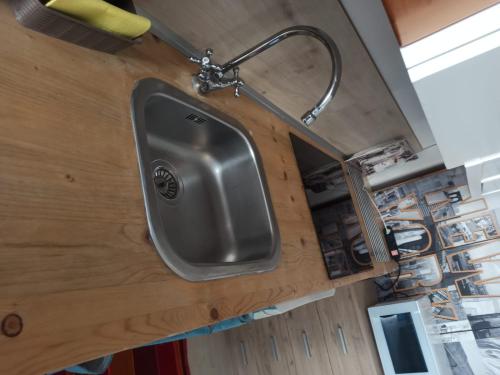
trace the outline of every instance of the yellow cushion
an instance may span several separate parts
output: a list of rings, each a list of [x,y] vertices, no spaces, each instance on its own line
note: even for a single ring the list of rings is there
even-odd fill
[[[150,20],[146,18],[126,11],[102,0],[51,0],[45,5],[48,7],[66,14],[103,30],[130,38],[135,38],[143,34],[150,28],[151,24]]]

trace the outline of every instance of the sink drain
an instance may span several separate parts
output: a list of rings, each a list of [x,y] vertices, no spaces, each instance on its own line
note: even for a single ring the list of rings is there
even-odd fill
[[[155,185],[159,193],[165,198],[171,200],[176,198],[178,194],[179,189],[179,185],[177,179],[166,167],[160,166],[154,169],[154,177],[153,177]]]

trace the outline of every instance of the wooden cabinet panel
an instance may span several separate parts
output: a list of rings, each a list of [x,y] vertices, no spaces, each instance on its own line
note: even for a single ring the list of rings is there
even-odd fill
[[[253,329],[251,333],[256,339],[251,343],[256,345],[255,349],[259,359],[258,364],[259,373],[263,375],[281,374],[286,375],[298,375],[295,364],[292,348],[290,342],[286,321],[283,316],[277,316],[272,318],[264,319],[257,321],[252,324]]]
[[[319,318],[315,304],[309,304],[291,311],[286,314],[286,323],[287,325],[298,374],[319,375],[324,375],[333,374],[327,349]]]
[[[335,297],[323,300],[316,303],[332,367],[335,374],[358,374],[362,375],[377,374],[381,374],[380,367],[378,364],[377,352],[370,350],[370,345],[374,346],[373,341],[368,341],[368,335],[371,335],[368,319],[363,313],[366,313],[366,306],[358,300],[351,287],[344,287],[337,290]],[[364,319],[365,323],[361,323],[360,319]]]
[[[376,303],[376,291],[372,282],[368,281],[346,287],[338,288],[335,296],[296,309],[284,314],[253,322],[245,326],[223,333],[190,339],[188,343],[190,368],[193,375],[245,375],[249,374],[268,375],[383,375],[382,369],[374,341],[367,313],[367,307]],[[345,348],[338,330],[339,325],[343,331]]]
[[[394,30],[401,46],[405,46],[440,30],[452,24],[470,16],[497,3],[499,0],[441,0],[437,1],[427,0],[383,0],[384,6],[392,24]]]
[[[228,344],[229,344],[234,365],[234,375],[261,375],[258,364],[261,360],[258,351],[256,350],[257,346],[256,337],[254,333],[253,324],[251,324],[235,329],[224,332],[228,339]]]
[[[233,357],[233,352],[227,335],[222,332],[210,335],[194,337],[188,340],[188,358],[190,366],[191,375],[232,375],[236,374],[234,360],[238,359]]]
[[[366,280],[352,285],[349,287],[352,295],[355,306],[354,306],[361,333],[363,336],[363,355],[365,359],[363,363],[372,369],[372,373],[379,375],[383,375],[382,366],[380,361],[371,326],[369,319],[367,308],[378,303],[376,287],[374,283],[370,280]]]
[[[316,303],[322,328],[325,336],[326,345],[333,369],[335,374],[363,374],[360,363],[362,362],[357,358],[357,341],[360,337],[360,330],[355,318],[354,309],[354,305],[348,288],[341,288],[337,290],[335,298],[322,300]]]

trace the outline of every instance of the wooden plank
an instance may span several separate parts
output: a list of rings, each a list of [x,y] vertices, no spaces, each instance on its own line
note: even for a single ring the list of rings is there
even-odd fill
[[[363,338],[364,348],[363,352],[366,359],[362,364],[370,367],[375,375],[383,375],[383,371],[372,331],[372,329],[368,314],[368,308],[378,303],[377,292],[376,287],[372,280],[366,280],[349,286],[353,295],[354,307]]]
[[[261,360],[257,348],[256,336],[252,332],[252,325],[249,325],[227,331],[224,333],[227,336],[234,363],[235,375],[262,375],[259,364]]]
[[[293,310],[286,313],[286,322],[295,360],[297,374],[325,375],[330,374],[334,374],[326,346],[324,337],[318,314],[314,304],[308,304]]]
[[[271,319],[269,318],[255,321],[250,326],[249,334],[255,337],[253,342],[257,356],[257,366],[261,375],[271,375],[275,374],[286,375],[298,375],[288,332],[285,318],[281,316],[277,316]]]
[[[396,35],[401,46],[406,46],[416,41],[432,34],[448,26],[472,15],[493,5],[498,3],[498,0],[422,0],[383,0],[384,6],[388,15]]]
[[[190,370],[190,374],[195,375],[208,375],[235,374],[235,358],[231,349],[229,338],[223,331],[219,333],[191,338],[187,341],[188,351],[188,358]]]
[[[370,361],[359,361],[359,354],[365,352],[365,343],[357,317],[352,292],[350,287],[337,288],[335,297],[326,299],[316,302],[321,324],[325,337],[326,345],[333,369],[335,374],[344,374],[363,375],[373,374],[374,372]],[[343,335],[344,343],[342,341],[341,335]]]
[[[216,62],[223,63],[276,32],[292,25],[309,25],[318,27],[327,32],[338,44],[343,59],[343,74],[340,87],[334,99],[311,128],[334,145],[345,154],[350,154],[399,136],[406,137],[416,149],[420,147],[408,124],[384,83],[370,57],[338,1],[311,0],[307,1],[297,0],[274,1],[270,0],[219,0],[208,2],[201,2],[197,0],[186,0],[181,3],[175,0],[135,0],[136,5],[153,16],[200,51],[209,47],[214,49]],[[331,64],[327,52],[319,42],[310,38],[301,37],[288,40],[245,63],[240,70],[241,77],[253,88],[283,110],[297,119],[317,102],[326,88],[331,70]]]
[[[282,260],[274,272],[202,283],[190,283],[176,276],[164,265],[146,237],[146,224],[129,109],[130,94],[137,79],[154,76],[166,81],[191,95],[196,95],[191,86],[191,76],[196,70],[184,57],[170,47],[147,35],[143,43],[115,56],[84,49],[31,31],[18,25],[4,1],[0,5],[0,205],[0,319],[12,312],[19,314],[25,323],[22,333],[13,339],[0,335],[0,374],[39,374],[147,343],[168,335],[189,330],[285,301],[385,272],[387,265],[380,264],[372,271],[337,281],[328,281],[288,135],[290,127],[248,98],[233,99],[231,92],[219,92],[202,100],[237,119],[251,132],[262,157],[282,240]]]
[[[329,365],[335,375],[351,374],[356,375],[383,374],[366,309],[377,302],[377,294],[373,282],[365,281],[337,289],[335,296],[296,309],[288,313],[252,322],[243,330],[237,329],[227,335],[233,335],[238,331],[239,340],[245,340],[256,353],[252,358],[257,363],[253,373],[264,374],[289,374],[288,369],[273,367],[269,360],[269,347],[266,339],[275,334],[279,342],[279,353],[289,353],[292,374],[330,374]],[[191,369],[207,368],[209,362],[203,353],[190,357]],[[310,362],[304,358],[304,346],[301,334],[304,329],[308,333],[313,357]],[[204,343],[193,348],[204,353],[210,346],[218,346],[213,335],[202,339]],[[343,327],[348,353],[344,355],[337,333],[338,324]],[[327,355],[319,356],[316,351],[319,342],[321,350],[327,350]],[[230,341],[224,341],[226,347],[218,348],[222,353],[230,349]],[[240,358],[240,353],[235,349],[235,358]],[[201,341],[196,338],[191,340]],[[253,345],[258,345],[255,350]]]

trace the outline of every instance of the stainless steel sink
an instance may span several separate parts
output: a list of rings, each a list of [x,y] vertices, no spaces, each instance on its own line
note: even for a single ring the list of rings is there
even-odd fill
[[[158,252],[167,265],[180,276],[191,281],[198,281],[272,270],[279,260],[279,235],[259,154],[250,136],[240,124],[160,80],[148,78],[138,82],[132,94],[132,116],[148,223],[151,237]]]

